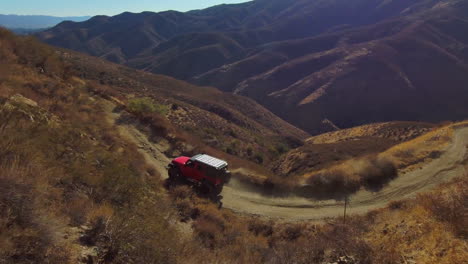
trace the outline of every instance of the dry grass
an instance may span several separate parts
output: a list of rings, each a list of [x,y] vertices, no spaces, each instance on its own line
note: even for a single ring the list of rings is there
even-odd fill
[[[465,249],[467,245],[466,238],[466,215],[462,214],[467,211],[466,196],[466,176],[441,187],[437,190],[421,195],[415,200],[405,201],[403,207],[390,207],[390,210],[383,210],[376,214],[373,225],[365,235],[371,246],[381,248],[376,253],[375,257],[378,263],[385,263],[383,259],[388,259],[392,263],[406,262],[427,263],[463,263],[468,256]]]
[[[421,194],[418,198],[418,203],[429,212],[436,217],[436,219],[448,225],[453,233],[457,236],[465,239],[468,238],[468,216],[467,212],[468,204],[468,176],[460,179],[455,179],[456,183],[449,184],[441,187],[437,190],[428,194]]]
[[[83,246],[96,245],[98,255],[94,260],[109,263],[130,263],[176,262],[174,251],[180,244],[170,223],[173,211],[165,199],[155,190],[159,190],[157,175],[148,173],[148,167],[142,160],[135,146],[120,138],[113,127],[106,122],[101,105],[102,96],[84,79],[66,76],[66,65],[56,58],[53,50],[30,39],[17,38],[0,31],[0,49],[8,60],[3,62],[14,70],[3,76],[0,82],[0,134],[2,138],[0,142],[0,230],[0,263],[76,263],[82,252]],[[72,228],[80,228],[81,224],[87,227],[86,235],[79,246],[72,238]]]
[[[308,143],[317,144],[328,144],[352,140],[364,137],[371,137],[392,140],[398,142],[408,141],[430,131],[435,125],[427,123],[407,122],[389,122],[385,123],[380,123],[372,124],[326,133],[306,139]]]
[[[372,159],[372,155],[356,158],[348,157],[348,159],[340,160],[313,171],[291,176],[284,179],[280,179],[275,185],[286,185],[292,188],[299,185],[307,185],[301,190],[304,194],[311,193],[316,193],[320,198],[322,193],[352,193],[363,187],[372,191],[377,191],[399,174],[419,168],[434,159],[437,159],[451,142],[453,137],[453,132],[456,127],[464,126],[468,125],[468,121],[455,123],[447,123],[411,140],[396,145],[378,154]],[[360,128],[348,130],[352,134],[362,134]],[[334,135],[333,140],[337,140],[336,136],[338,132],[332,132],[325,139]],[[363,127],[373,131],[374,126],[365,126]],[[347,144],[345,139],[341,144]],[[386,123],[381,126],[389,124]]]
[[[392,160],[400,171],[410,171],[416,168],[418,168],[434,159],[438,158],[444,150],[452,141],[454,128],[461,126],[466,126],[468,122],[458,122],[460,123],[447,124],[412,140],[397,145],[384,152],[383,155]]]
[[[49,126],[44,112],[25,106],[6,111],[2,105],[2,137],[0,156],[1,171],[0,184],[2,191],[0,205],[5,214],[1,216],[2,230],[10,230],[6,233],[2,232],[1,260],[8,263],[25,261],[57,263],[74,263],[79,254],[73,247],[68,248],[70,241],[64,241],[61,234],[68,224],[74,226],[91,225],[84,242],[88,245],[98,245],[100,258],[114,258],[116,263],[125,263],[136,260],[140,261],[174,259],[168,252],[178,244],[176,239],[169,240],[172,236],[166,217],[171,210],[164,207],[166,203],[162,199],[151,192],[151,181],[145,181],[146,166],[138,160],[141,160],[135,148],[128,148],[120,153],[111,151],[116,140],[101,119],[97,125],[88,119],[87,127],[77,115],[62,116],[61,122],[55,126]],[[167,234],[164,241],[174,241],[165,248],[153,243],[147,244],[147,238],[161,239]],[[141,233],[134,237],[130,236],[141,226],[145,226]],[[76,127],[71,124],[77,121],[81,123]],[[136,248],[129,252],[127,248]],[[152,210],[147,209],[152,204]],[[153,245],[158,251],[153,250]]]
[[[3,141],[0,168],[0,223],[1,236],[0,251],[0,262],[10,263],[14,258],[16,262],[33,262],[68,263],[71,259],[67,253],[69,249],[69,244],[62,240],[61,234],[66,224],[66,218],[57,214],[61,207],[57,201],[60,197],[60,193],[55,190],[50,190],[46,194],[42,188],[48,186],[47,169],[36,163],[40,160],[33,159],[25,160],[17,153],[13,154],[8,146],[11,142]],[[44,201],[48,202],[49,208],[44,208]]]
[[[307,175],[338,166],[343,163],[370,155],[377,155],[395,146],[411,140],[432,130],[436,125],[426,123],[408,122],[386,122],[366,125],[327,133],[312,137],[307,140],[304,145],[294,149],[283,155],[277,160],[268,165],[275,174],[289,182],[297,182],[301,175]]]
[[[276,161],[270,164],[272,171],[281,177],[286,178],[294,177],[340,164],[345,161],[354,158],[363,157],[369,155],[374,155],[384,151],[399,143],[390,139],[375,137],[361,137],[348,140],[331,143],[325,143],[317,144],[309,142],[302,146],[294,149],[282,156]]]

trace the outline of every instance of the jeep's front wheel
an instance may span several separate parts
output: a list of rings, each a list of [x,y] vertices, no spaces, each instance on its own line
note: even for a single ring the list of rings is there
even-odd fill
[[[218,196],[219,195],[220,195],[223,189],[223,184],[220,184],[216,186],[213,186],[213,194]]]
[[[182,175],[180,169],[176,167],[170,167],[168,171],[169,180],[172,182],[176,183],[181,181],[182,177]]]

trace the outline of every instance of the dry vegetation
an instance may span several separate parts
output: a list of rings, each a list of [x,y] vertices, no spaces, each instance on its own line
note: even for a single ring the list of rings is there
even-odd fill
[[[327,144],[346,141],[351,141],[366,137],[381,138],[394,141],[395,142],[401,142],[413,139],[429,131],[435,125],[428,123],[406,122],[388,122],[386,123],[380,123],[372,124],[326,133],[312,137],[306,140],[308,143],[319,144]]]
[[[466,126],[467,122],[451,123],[435,129],[421,136],[393,147],[383,153],[386,156],[394,162],[399,170],[404,171],[409,171],[418,168],[434,159],[438,158],[442,153],[446,147],[450,144],[453,137],[453,131],[456,126]]]
[[[405,122],[385,123],[365,126],[328,133],[310,138],[305,145],[292,150],[281,157],[271,169],[277,174],[270,178],[275,186],[286,186],[290,189],[299,189],[300,194],[307,195],[313,193],[319,198],[328,198],[321,194],[337,193],[342,196],[355,192],[362,187],[376,192],[397,176],[421,167],[433,160],[439,158],[452,141],[454,128],[468,125],[467,121],[455,123],[444,123],[437,126],[428,124]]]
[[[228,211],[217,211],[213,205],[199,199],[186,187],[178,187],[171,190],[170,194],[180,213],[180,219],[192,225],[195,244],[202,244],[204,257],[200,257],[191,248],[187,249],[191,257],[184,260],[189,263],[375,263],[462,263],[468,256],[464,249],[468,245],[466,240],[467,180],[466,176],[449,183],[432,192],[420,195],[416,199],[392,202],[387,208],[369,212],[366,216],[351,216],[344,225],[341,219],[332,219],[323,224],[274,222],[269,220],[252,217],[240,217]]]
[[[187,143],[196,141],[168,120],[165,111],[153,110],[152,104],[172,105],[152,97],[154,102],[133,100],[137,107],[131,107],[132,96],[122,96],[123,92],[118,88],[75,75],[81,71],[68,64],[48,47],[29,39],[15,37],[5,30],[0,30],[0,135],[0,257],[0,263],[157,263],[411,263],[462,263],[466,258],[466,218],[467,182],[466,177],[450,183],[431,193],[422,195],[415,200],[394,202],[388,208],[372,212],[366,216],[350,218],[345,225],[339,218],[323,224],[274,222],[248,216],[239,216],[228,210],[219,210],[207,200],[197,197],[189,187],[177,186],[165,194],[159,177],[153,168],[144,163],[135,146],[121,138],[114,127],[107,122],[102,105],[104,99],[117,102],[150,128],[147,132],[157,137],[165,137],[180,151],[185,151]],[[380,177],[389,167],[384,159],[372,158],[361,164],[361,173],[357,173],[359,184],[365,186],[380,183]],[[236,163],[255,167],[256,165],[228,156]],[[223,155],[230,155],[212,147],[211,151]],[[201,141],[199,146],[210,149]]]
[[[159,177],[142,160],[134,146],[119,138],[115,131],[105,120],[100,105],[100,98],[92,96],[86,82],[67,75],[62,69],[68,68],[49,48],[31,39],[17,38],[4,30],[0,31],[2,60],[12,71],[2,73],[0,83],[0,132],[2,139],[0,143],[0,235],[0,263],[75,263],[82,257],[83,247],[95,248],[93,256],[83,256],[95,260],[99,259],[106,263],[125,263],[176,262],[174,251],[179,246],[177,238],[173,236],[174,228],[168,220],[172,210],[163,196],[154,191],[160,189]],[[80,244],[75,234],[77,229],[83,233]]]
[[[419,263],[464,263],[468,255],[466,251],[467,241],[466,224],[468,220],[466,213],[468,196],[466,191],[468,187],[467,176],[454,180],[450,183],[440,186],[437,190],[420,195],[414,200],[395,202],[389,205],[388,209],[375,212],[374,225],[366,237],[372,243],[381,245],[382,250],[379,254],[393,257],[393,261],[387,263],[408,263],[412,261]]]
[[[283,178],[292,178],[292,182],[296,176],[319,171],[324,169],[338,165],[350,159],[372,155],[376,155],[404,142],[409,141],[426,133],[437,127],[434,125],[425,123],[409,122],[390,122],[384,123],[371,124],[353,128],[340,130],[323,134],[309,138],[304,145],[294,149],[283,155],[275,162],[270,165],[270,167],[274,173]]]

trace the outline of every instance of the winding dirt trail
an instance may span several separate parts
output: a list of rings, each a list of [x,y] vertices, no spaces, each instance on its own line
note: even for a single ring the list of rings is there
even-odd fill
[[[463,127],[455,130],[453,141],[439,158],[426,165],[421,169],[401,175],[386,186],[380,191],[375,193],[368,191],[362,190],[351,196],[348,208],[349,214],[365,213],[370,210],[383,207],[390,201],[412,197],[420,192],[429,190],[439,184],[466,173],[465,168],[468,158],[468,127]],[[315,220],[319,221],[331,217],[343,216],[343,202],[334,200],[318,201],[295,196],[288,196],[276,197],[263,195],[233,178],[229,184],[225,186],[222,193],[224,207],[240,213],[262,216],[262,217],[282,219],[289,221],[310,220]],[[120,113],[113,113],[109,112],[109,121],[114,123],[123,137],[136,144],[148,163],[152,164],[163,177],[167,177],[166,165],[171,161],[164,153],[166,142],[153,143],[132,124],[124,124],[116,122],[120,118]]]
[[[467,153],[468,143],[468,127],[455,129],[454,138],[452,143],[437,160],[432,161],[421,169],[401,175],[396,179],[391,182],[380,191],[375,193],[363,190],[351,196],[348,211],[351,214],[364,213],[370,210],[383,207],[389,202],[394,200],[398,200],[415,196],[419,192],[426,191],[457,176],[461,176],[466,172],[465,167],[468,157]],[[264,196],[253,192],[247,187],[238,182],[234,181],[224,188],[222,195],[224,206],[238,212],[255,215],[264,216],[271,218],[280,218],[290,220],[320,220],[330,217],[343,216],[343,202],[338,202],[334,200],[322,201],[315,201],[304,198],[291,196],[287,197],[278,197]]]
[[[152,165],[163,178],[167,177],[167,170],[165,167],[169,162],[170,164],[170,159],[163,153],[169,146],[167,141],[163,140],[157,144],[150,141],[147,136],[143,133],[136,127],[135,123],[123,122],[121,120],[121,112],[114,112],[115,104],[110,102],[107,102],[103,105],[107,112],[107,116],[108,122],[115,126],[121,136],[127,140],[133,143],[138,147],[138,151],[144,156],[146,162]]]

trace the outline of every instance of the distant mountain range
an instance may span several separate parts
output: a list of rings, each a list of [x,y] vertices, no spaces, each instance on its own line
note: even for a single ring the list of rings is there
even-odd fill
[[[81,22],[87,20],[92,17],[87,16],[77,17],[57,17],[51,16],[29,15],[0,15],[0,26],[2,26],[11,29],[20,29],[24,32],[28,32],[28,30],[35,29],[41,29],[53,27],[61,22],[66,21],[70,21]]]
[[[157,13],[124,13],[114,17],[98,16],[81,23],[65,22],[37,35],[43,40],[51,44],[83,52],[142,70],[168,75],[200,85],[213,86],[222,90],[251,97],[279,116],[312,134],[374,122],[400,120],[436,122],[449,119],[462,119],[468,117],[468,105],[465,98],[468,93],[468,0],[257,0],[241,4],[216,6],[211,8],[183,13],[172,11]]]

